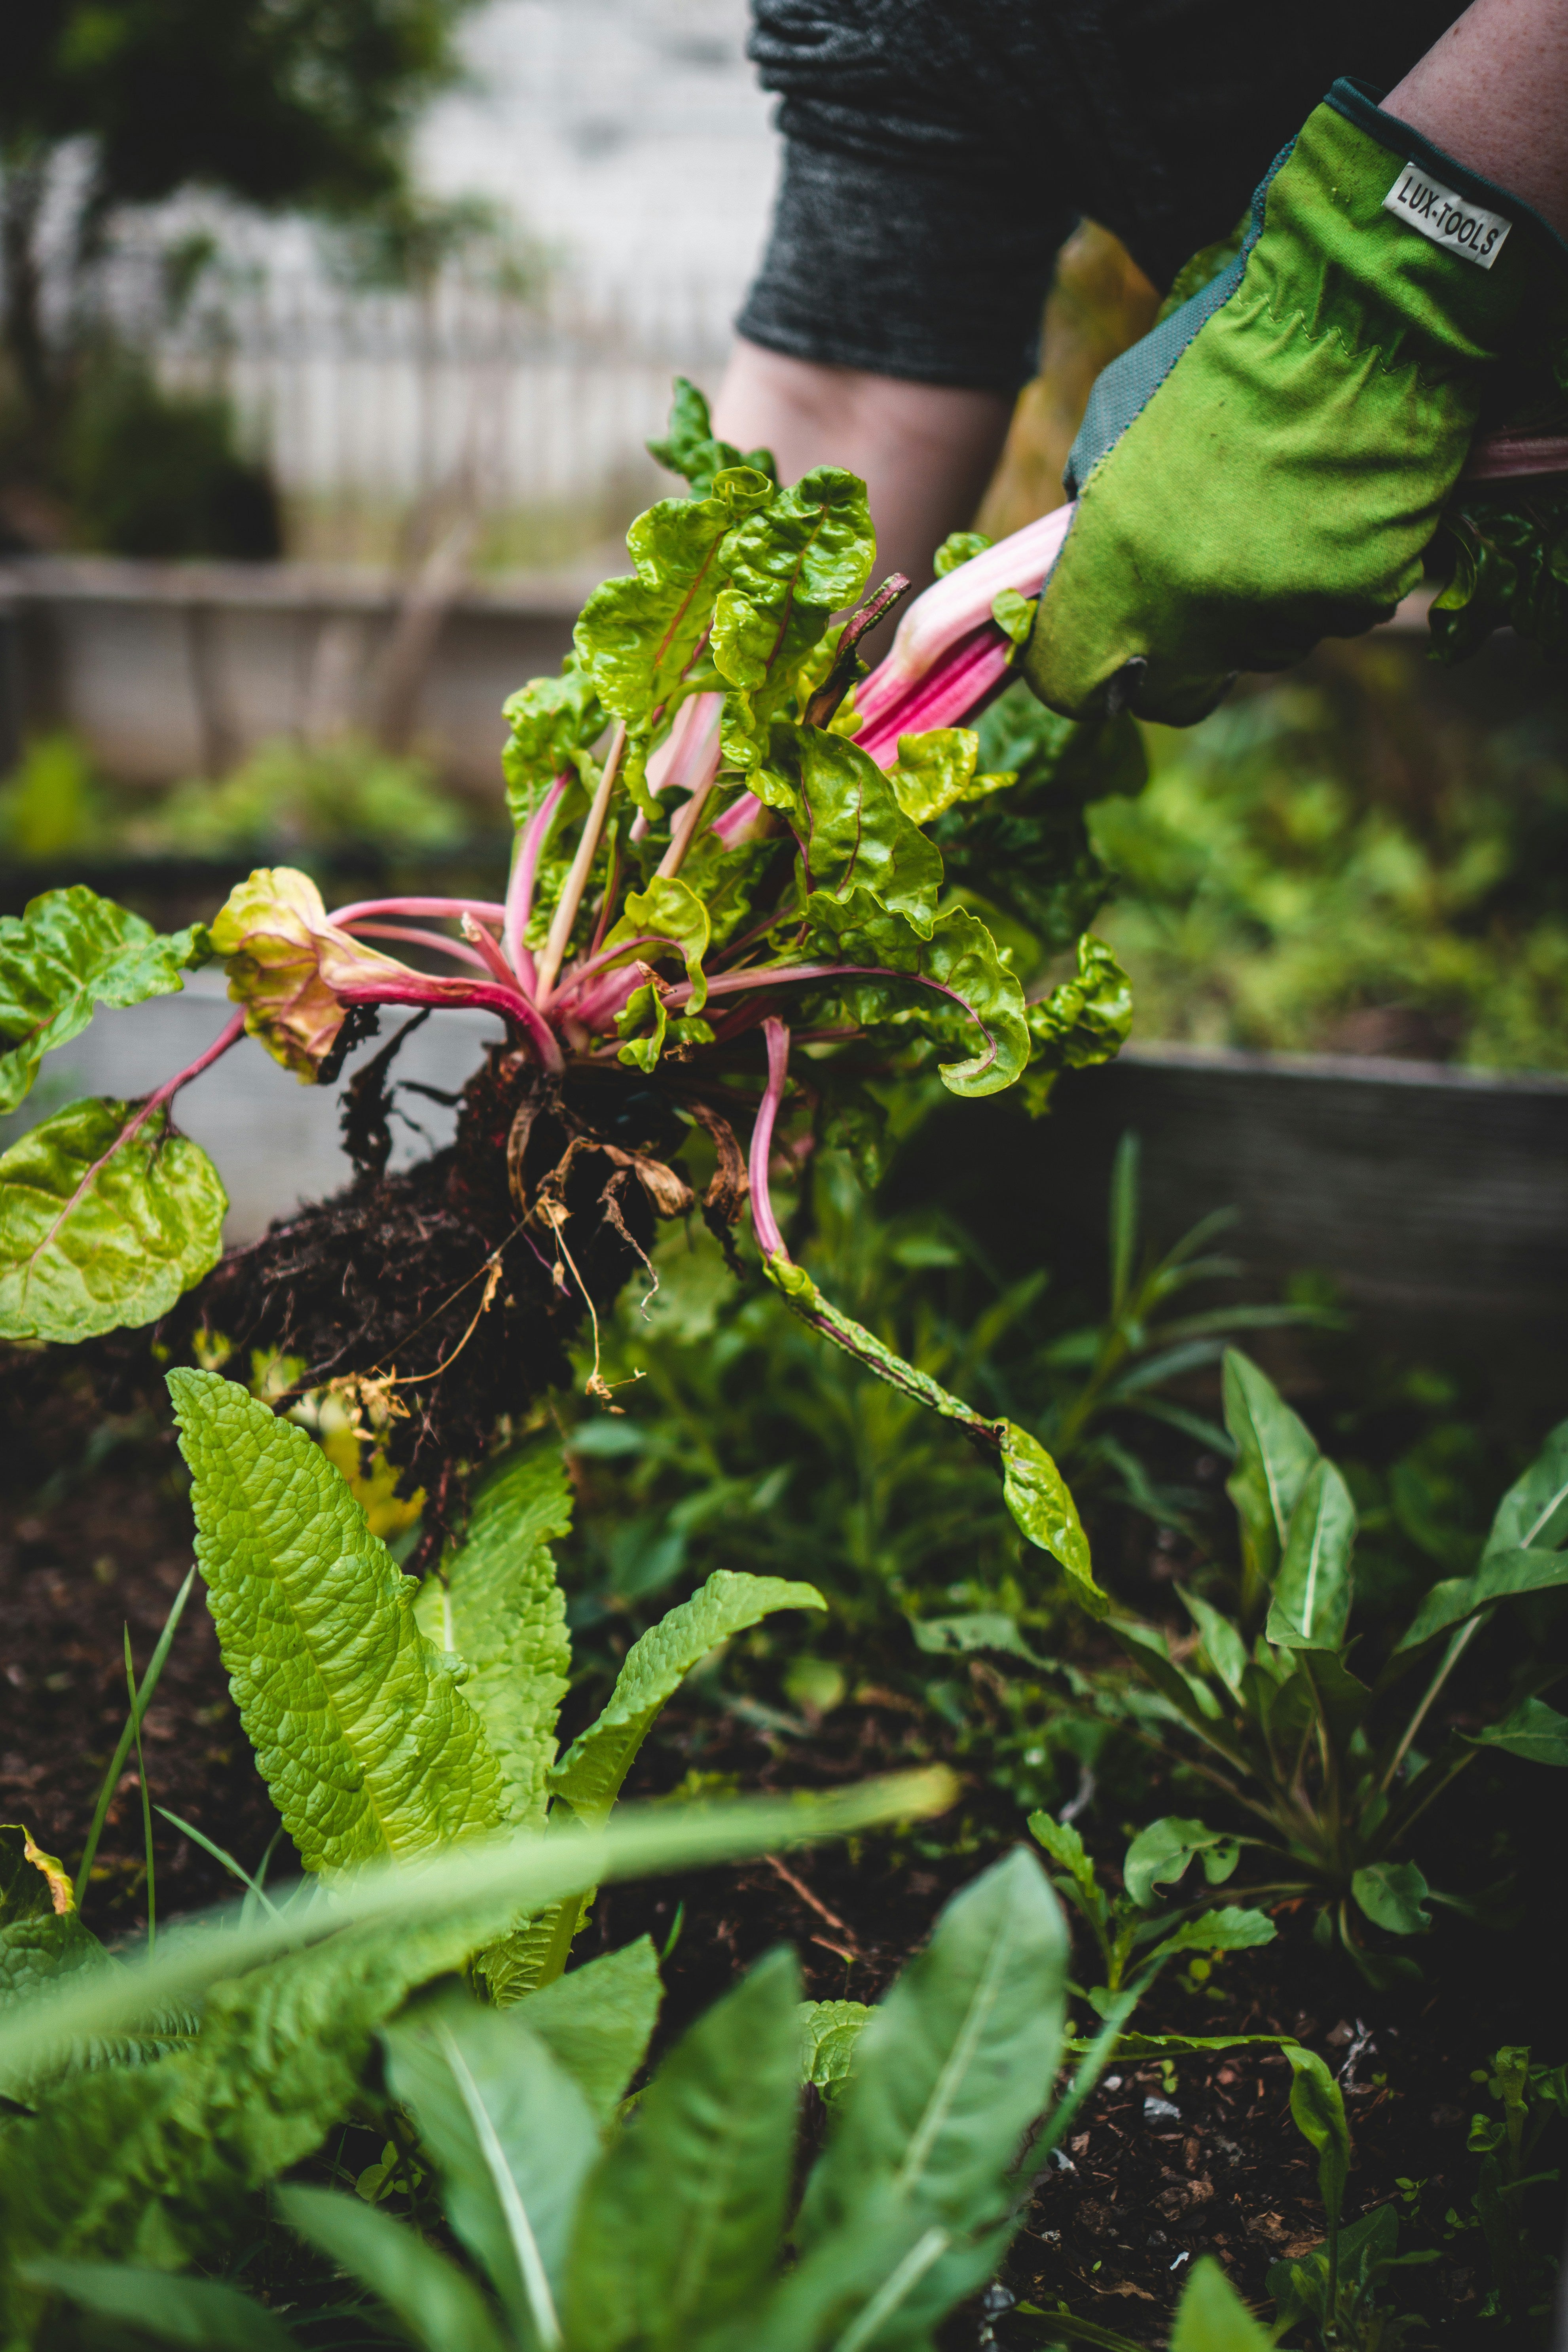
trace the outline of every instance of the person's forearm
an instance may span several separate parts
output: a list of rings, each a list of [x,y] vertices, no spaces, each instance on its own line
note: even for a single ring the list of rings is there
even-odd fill
[[[1476,0],[1382,102],[1384,109],[1482,176],[1531,205],[1559,233],[1568,236],[1568,0]]]
[[[740,447],[769,446],[777,457],[782,480],[793,480],[816,464],[845,467],[866,478],[878,540],[877,577],[901,570],[919,588],[930,581],[934,551],[950,532],[969,527],[1003,446],[1014,404],[1001,394],[919,383],[789,357],[738,339],[713,408],[714,431]]]

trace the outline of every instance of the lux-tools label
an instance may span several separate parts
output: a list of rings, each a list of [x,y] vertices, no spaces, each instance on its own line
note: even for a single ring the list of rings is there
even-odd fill
[[[1453,191],[1430,178],[1420,164],[1409,163],[1384,200],[1384,206],[1442,247],[1455,251],[1476,265],[1489,270],[1509,234],[1511,223],[1504,216],[1470,203]]]

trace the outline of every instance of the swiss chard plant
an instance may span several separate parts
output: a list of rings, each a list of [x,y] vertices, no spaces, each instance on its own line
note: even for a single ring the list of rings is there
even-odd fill
[[[1568,1586],[1568,1423],[1552,1431],[1538,1458],[1501,1499],[1475,1568],[1434,1584],[1373,1668],[1353,1620],[1355,1510],[1345,1479],[1258,1368],[1233,1350],[1225,1359],[1225,1412],[1236,1462],[1227,1487],[1240,1524],[1241,1572],[1228,1598],[1182,1591],[1194,1634],[1181,1644],[1131,1617],[1116,1616],[1111,1630],[1152,1696],[1132,1708],[1141,1735],[1211,1784],[1225,1805],[1224,1827],[1173,1814],[1147,1825],[1127,1850],[1126,1893],[1148,1924],[1103,1927],[1105,1952],[1137,1949],[1163,1932],[1163,1895],[1198,1865],[1210,1885],[1229,1883],[1245,1863],[1237,1890],[1249,1902],[1305,1901],[1315,1906],[1319,1941],[1342,1947],[1373,1980],[1417,1973],[1414,1960],[1370,1946],[1368,1927],[1405,1938],[1431,1928],[1429,1903],[1463,1902],[1431,1886],[1405,1850],[1413,1830],[1454,1780],[1479,1757],[1510,1755],[1549,1767],[1568,1767],[1568,1719],[1541,1696],[1563,1671],[1548,1660],[1524,1665],[1503,1712],[1473,1728],[1439,1731],[1439,1703],[1456,1671],[1504,1605]]]
[[[593,1307],[647,1250],[655,1220],[689,1214],[697,1196],[677,1154],[694,1139],[711,1161],[702,1213],[726,1235],[747,1196],[767,1276],[812,1325],[964,1430],[1000,1464],[1014,1515],[1092,1597],[1087,1554],[1069,1496],[1033,1437],[946,1394],[832,1308],[788,1255],[769,1202],[769,1163],[793,1127],[856,1142],[883,1117],[873,1084],[931,1070],[961,1097],[1016,1087],[1041,1108],[1058,1072],[1113,1055],[1131,1019],[1126,977],[1085,925],[1107,887],[1081,821],[1089,793],[1137,788],[1144,769],[1131,720],[1069,723],[1004,690],[1063,523],[1055,514],[993,549],[971,535],[903,619],[886,659],[868,676],[855,648],[908,583],[863,598],[875,552],[862,483],[829,467],[781,488],[767,457],[714,441],[700,395],[681,385],[665,457],[690,489],[639,517],[627,537],[636,571],[590,595],[562,669],[512,697],[504,763],[516,845],[504,902],[410,896],[326,908],[309,877],[283,867],[252,873],[207,925],[167,940],[83,888],[49,894],[0,927],[0,1019],[9,1103],[98,1003],[129,1003],[181,985],[185,969],[221,958],[237,1010],[206,1052],[143,1102],[79,1102],[41,1122],[0,1159],[0,1337],[70,1341],[160,1318],[218,1261],[224,1191],[211,1162],[170,1124],[176,1092],[247,1035],[306,1084],[331,1078],[384,1008],[483,1007],[506,1034],[463,1096],[456,1146],[408,1179],[387,1179],[385,1077],[396,1038],[353,1081],[347,1130],[361,1184],[223,1267],[202,1294],[210,1326],[242,1346],[274,1344],[300,1360],[303,1388],[336,1380],[386,1423],[393,1459],[427,1477],[477,1454],[497,1418],[561,1370],[551,1318]],[[1074,976],[1051,985],[1051,959],[1068,949]]]

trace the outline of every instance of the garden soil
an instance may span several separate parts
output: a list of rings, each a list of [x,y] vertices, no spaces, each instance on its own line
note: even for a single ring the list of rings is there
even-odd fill
[[[191,1561],[189,1501],[172,1433],[147,1409],[107,1413],[83,1359],[21,1353],[0,1366],[0,1820],[20,1822],[74,1868],[126,1709],[122,1628],[142,1667]],[[1475,2228],[1445,2234],[1445,2215],[1469,2217],[1476,2161],[1465,2146],[1469,2116],[1487,2100],[1472,2075],[1502,2042],[1531,2042],[1548,2062],[1563,1921],[1538,1916],[1504,1937],[1446,1922],[1422,1986],[1378,1995],[1312,1945],[1305,1918],[1282,1917],[1276,1945],[1220,1961],[1206,1986],[1165,1981],[1137,2022],[1148,2032],[1296,2034],[1330,2059],[1344,2087],[1356,2153],[1346,2213],[1393,2201],[1407,2248],[1437,2247],[1438,2262],[1400,2273],[1403,2307],[1425,2313],[1437,2346],[1472,2345],[1489,2273]],[[1212,2251],[1249,2301],[1263,2305],[1268,2265],[1321,2238],[1313,2158],[1288,2117],[1289,2068],[1275,2053],[1251,2050],[1121,2066],[1107,2075],[1041,2188],[996,2289],[950,2322],[943,2342],[953,2348],[1037,2341],[1027,2310],[1058,2306],[1155,2346],[1192,2260]],[[812,1996],[875,2000],[926,1937],[940,1903],[1022,1832],[993,1791],[966,1791],[963,1852],[942,1846],[939,1826],[771,1862],[604,1890],[578,1957],[650,1933],[667,1953],[662,2044],[777,1941],[795,1944]],[[747,1787],[832,1786],[942,1753],[944,1730],[903,1693],[869,1688],[835,1709],[807,1739],[680,1697],[645,1751],[628,1794],[657,1797],[719,1774]],[[254,1867],[279,1826],[227,1692],[211,1622],[197,1589],[143,1728],[152,1799]],[[110,1942],[138,1934],[146,1905],[139,1781],[133,1762],[120,1779],[86,1904],[87,1921]],[[219,1864],[171,1823],[157,1822],[157,1904],[162,1921],[234,1893]],[[297,1866],[283,1839],[271,1865],[282,1876]]]

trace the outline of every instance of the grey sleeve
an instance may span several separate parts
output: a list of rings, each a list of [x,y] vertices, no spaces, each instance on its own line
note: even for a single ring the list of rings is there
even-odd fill
[[[939,0],[755,0],[752,51],[765,87],[780,92],[784,155],[770,241],[736,325],[748,340],[789,355],[930,383],[1013,392],[1036,370],[1040,313],[1058,247],[1072,226],[1073,208],[1048,182],[1036,116],[998,117],[991,98],[997,44],[985,26],[990,10],[950,7]]]

